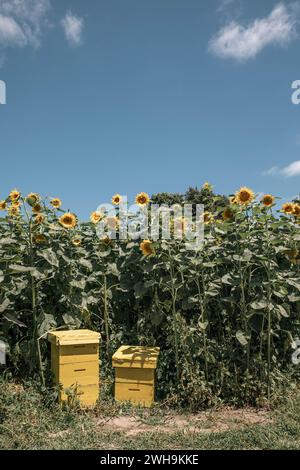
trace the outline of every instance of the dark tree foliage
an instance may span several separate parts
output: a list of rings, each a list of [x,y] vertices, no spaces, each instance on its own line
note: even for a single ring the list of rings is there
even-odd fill
[[[183,204],[184,202],[184,195],[179,193],[172,193],[162,192],[164,193],[159,193],[152,195],[151,199],[151,203],[160,205],[165,204],[171,206],[175,204]]]
[[[194,187],[189,187],[184,194],[176,193],[159,193],[152,195],[151,199],[152,203],[158,204],[160,205],[165,204],[169,205],[178,204],[182,204],[186,203],[191,204],[203,204],[205,208],[205,211],[215,212],[222,209],[228,205],[228,199],[226,196],[215,194],[212,187],[209,184],[206,188],[205,184],[204,187],[200,188]]]

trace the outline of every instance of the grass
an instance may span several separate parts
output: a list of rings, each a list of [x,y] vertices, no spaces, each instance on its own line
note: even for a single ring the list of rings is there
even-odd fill
[[[92,411],[87,411],[71,408],[61,410],[55,401],[55,394],[41,388],[37,384],[19,383],[9,380],[0,379],[0,449],[95,449],[99,450],[122,449],[160,449],[184,449],[201,450],[220,449],[228,450],[239,449],[300,449],[300,392],[296,393],[277,409],[269,412],[270,420],[267,424],[244,425],[240,428],[236,428],[234,418],[232,422],[233,429],[220,432],[211,432],[207,427],[207,423],[202,426],[203,432],[193,432],[188,429],[173,430],[175,432],[158,432],[157,427],[164,422],[168,411],[161,408],[146,412],[142,410],[133,410],[128,407],[118,407],[110,401]],[[147,425],[147,431],[131,436],[122,431],[106,430],[98,423],[120,415],[134,416],[142,423]],[[215,410],[216,415],[220,412]]]

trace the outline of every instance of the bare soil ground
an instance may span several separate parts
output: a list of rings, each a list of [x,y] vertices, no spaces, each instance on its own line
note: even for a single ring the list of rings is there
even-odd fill
[[[267,410],[258,410],[250,408],[236,409],[226,408],[218,410],[205,411],[189,415],[186,414],[182,415],[171,413],[167,414],[162,417],[148,416],[144,417],[136,416],[119,416],[108,418],[97,418],[96,423],[97,427],[105,431],[112,431],[121,432],[128,436],[135,436],[139,434],[148,432],[171,433],[182,431],[188,433],[203,433],[220,432],[234,429],[238,429],[257,424],[267,424],[273,422]]]

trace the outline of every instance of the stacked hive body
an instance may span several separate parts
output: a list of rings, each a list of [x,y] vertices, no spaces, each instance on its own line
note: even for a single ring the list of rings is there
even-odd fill
[[[51,343],[51,365],[55,383],[63,385],[59,397],[60,401],[67,400],[66,389],[74,390],[75,395],[83,406],[93,406],[96,402],[99,396],[99,348],[100,334],[89,330],[81,329],[83,330],[54,331],[48,334],[48,339]]]
[[[159,348],[152,347],[128,346],[121,346],[113,356],[113,366],[115,369],[115,399],[118,401],[130,401],[134,404],[149,407],[154,402],[155,384],[155,370],[157,366],[157,362],[159,353]]]

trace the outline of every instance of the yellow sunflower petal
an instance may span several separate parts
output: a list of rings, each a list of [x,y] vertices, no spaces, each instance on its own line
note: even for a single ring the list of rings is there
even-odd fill
[[[206,211],[205,213],[204,211],[203,217],[203,221],[205,225],[207,225],[213,222],[213,216],[211,212]]]
[[[9,197],[12,202],[14,201],[18,201],[20,199],[21,193],[16,189],[15,189],[10,192]]]
[[[146,206],[150,201],[150,198],[148,194],[144,192],[140,192],[142,193],[137,194],[135,200],[136,204],[142,207],[142,206]]]
[[[149,256],[155,254],[155,253],[152,242],[149,240],[143,240],[140,244],[140,249],[142,252],[144,256]]]
[[[275,197],[273,195],[269,194],[265,194],[262,198],[261,200],[262,204],[266,207],[270,207],[274,205],[275,201]]]
[[[289,215],[293,214],[294,208],[294,204],[291,202],[287,202],[282,205],[281,211],[288,215]]]
[[[95,211],[91,213],[90,217],[90,221],[95,224],[96,224],[102,220],[104,216],[103,212]]]
[[[233,219],[234,215],[234,214],[233,210],[229,207],[227,207],[223,212],[222,214],[223,220],[228,221]]]
[[[235,197],[236,202],[241,205],[247,205],[252,202],[255,197],[254,193],[250,188],[246,187],[241,187],[239,191],[236,192]]]
[[[32,208],[32,212],[37,213],[41,213],[42,209],[42,206],[39,204],[35,204]]]
[[[39,213],[37,213],[34,218],[34,222],[37,224],[39,224],[43,223],[43,222],[45,218],[45,216],[43,214]]]
[[[64,214],[59,218],[59,220],[60,224],[65,228],[70,229],[75,227],[77,223],[77,220],[75,215],[69,212]]]
[[[111,200],[114,205],[118,205],[122,202],[122,198],[120,194],[116,193],[118,194],[115,194],[112,198],[112,200]]]
[[[294,204],[293,209],[293,215],[297,217],[300,217],[300,205],[298,204]]]
[[[57,198],[53,198],[50,200],[50,204],[56,209],[58,208],[62,205],[62,201],[59,198],[55,197]]]

